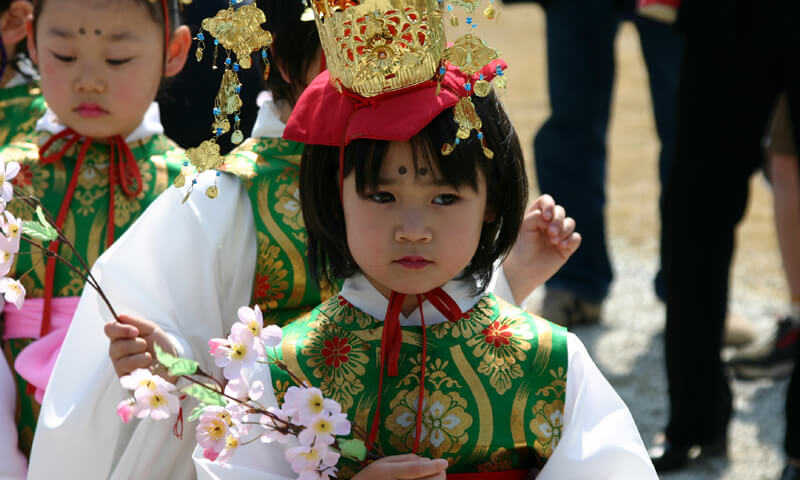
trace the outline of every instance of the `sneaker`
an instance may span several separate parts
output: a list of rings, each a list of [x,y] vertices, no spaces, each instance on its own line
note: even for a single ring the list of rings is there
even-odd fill
[[[772,378],[789,376],[793,369],[798,347],[798,340],[800,340],[800,322],[789,317],[779,320],[775,334],[766,341],[749,350],[743,351],[731,358],[728,364],[733,370],[734,375],[741,379]]]
[[[592,324],[599,323],[601,314],[602,307],[602,303],[596,303],[585,300],[566,290],[554,289],[547,288],[542,304],[540,315],[544,318],[552,322],[565,327],[570,328],[580,325]]]

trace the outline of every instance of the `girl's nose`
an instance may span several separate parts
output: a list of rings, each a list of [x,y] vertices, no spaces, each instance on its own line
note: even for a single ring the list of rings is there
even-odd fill
[[[423,215],[417,212],[406,214],[400,225],[395,229],[395,240],[399,242],[420,242],[427,243],[432,240],[432,232],[424,220]]]
[[[76,93],[104,93],[106,86],[104,81],[96,75],[90,72],[84,72],[76,79],[75,86]]]

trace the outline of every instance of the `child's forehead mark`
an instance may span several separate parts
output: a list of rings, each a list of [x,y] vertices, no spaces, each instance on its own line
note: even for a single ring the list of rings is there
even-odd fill
[[[401,175],[405,175],[407,172],[408,171],[406,166],[400,166],[398,169],[398,173]]]
[[[82,35],[86,35],[86,29],[84,27],[80,27],[79,30],[79,34]]]

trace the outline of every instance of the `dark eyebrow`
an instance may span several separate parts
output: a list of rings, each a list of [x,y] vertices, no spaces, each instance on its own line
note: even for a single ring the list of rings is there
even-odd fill
[[[135,32],[129,31],[114,33],[110,35],[110,41],[113,42],[129,40],[139,40],[141,37]]]
[[[75,34],[69,31],[65,30],[63,30],[57,27],[52,27],[48,33],[53,36],[60,37],[58,38],[70,39],[75,37]]]
[[[136,32],[130,31],[112,33],[109,38],[111,42],[115,42],[129,40],[139,40],[141,37]],[[76,37],[75,33],[54,26],[49,32],[50,35],[65,39],[71,39]]]

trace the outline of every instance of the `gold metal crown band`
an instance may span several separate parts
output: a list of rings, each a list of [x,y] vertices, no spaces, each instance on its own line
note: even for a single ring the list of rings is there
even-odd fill
[[[313,0],[312,5],[331,80],[334,85],[346,88],[364,97],[371,97],[423,83],[433,78],[436,74],[446,47],[446,42],[440,2],[436,0]]]

